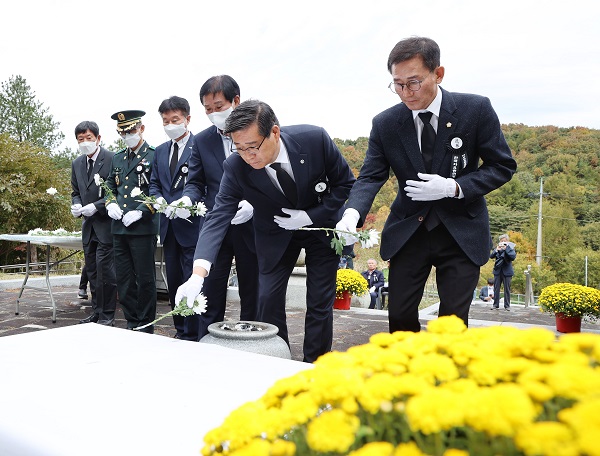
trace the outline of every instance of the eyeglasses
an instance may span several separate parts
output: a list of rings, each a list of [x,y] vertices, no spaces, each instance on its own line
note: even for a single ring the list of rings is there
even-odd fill
[[[420,80],[414,80],[408,81],[405,85],[397,82],[392,82],[387,86],[393,93],[398,94],[402,93],[405,87],[409,90],[413,92],[419,91],[421,87],[421,83],[426,79]]]
[[[246,156],[252,154],[254,155],[258,153],[260,148],[264,142],[266,138],[267,137],[263,137],[263,139],[259,145],[257,147],[253,146],[248,147],[244,149],[235,147],[233,141],[231,141],[230,150],[231,153],[237,153],[242,156]]]

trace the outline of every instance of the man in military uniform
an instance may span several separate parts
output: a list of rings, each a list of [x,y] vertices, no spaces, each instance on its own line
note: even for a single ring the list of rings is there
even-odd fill
[[[113,219],[111,230],[113,235],[115,267],[119,300],[127,322],[127,330],[150,323],[156,316],[155,250],[157,242],[158,224],[158,217],[152,205],[137,201],[135,189],[141,190],[145,195],[149,195],[149,187],[152,163],[154,158],[154,149],[145,142],[142,136],[145,128],[141,119],[145,112],[137,110],[115,112],[111,118],[117,121],[117,131],[128,147],[116,153],[112,160],[111,170],[106,182],[112,193],[105,196],[107,214]],[[153,326],[149,326],[142,331],[153,333]]]

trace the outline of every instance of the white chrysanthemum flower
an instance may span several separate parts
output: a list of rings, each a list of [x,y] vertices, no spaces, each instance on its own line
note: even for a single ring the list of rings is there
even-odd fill
[[[131,192],[131,196],[134,197],[141,195],[142,193],[141,189],[139,187],[135,187]]]
[[[360,237],[361,246],[364,248],[370,248],[374,246],[379,244],[379,232],[375,230],[370,230],[366,233],[361,233],[361,239]]]
[[[58,193],[57,189],[53,187],[51,187],[47,189],[46,192],[47,193],[52,196],[53,196],[57,193]]]
[[[193,305],[194,312],[199,315],[205,312],[206,311],[206,307],[207,301],[205,296],[201,293],[195,298]]]
[[[97,172],[94,176],[95,185],[100,186],[103,181],[99,174]]]
[[[203,202],[198,202],[196,205],[196,215],[200,216],[204,216],[206,214],[207,210],[207,209]]]

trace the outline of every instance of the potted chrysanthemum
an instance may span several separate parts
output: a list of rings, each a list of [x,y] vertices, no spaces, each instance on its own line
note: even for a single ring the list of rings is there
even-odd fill
[[[346,310],[350,308],[350,301],[352,295],[360,296],[366,293],[368,288],[368,281],[359,273],[351,269],[340,269],[337,271],[336,284],[336,297],[333,308]]]
[[[539,297],[538,302],[542,311],[552,313],[556,316],[557,331],[562,332],[579,332],[581,325],[581,319],[585,317],[592,319],[597,319],[600,315],[600,290],[585,286],[568,283],[557,283],[544,288]]]

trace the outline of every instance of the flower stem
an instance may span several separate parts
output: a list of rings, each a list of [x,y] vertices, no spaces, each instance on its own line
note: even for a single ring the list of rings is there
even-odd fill
[[[175,312],[175,310],[173,310],[159,317],[153,321],[149,323],[142,326],[136,327],[132,329],[140,331],[138,330],[144,329],[148,327],[169,316],[172,316]]]

